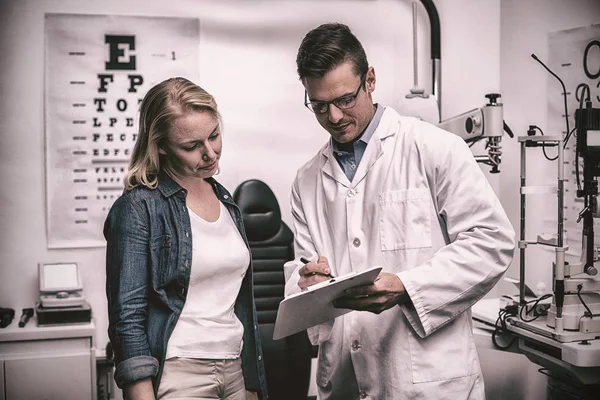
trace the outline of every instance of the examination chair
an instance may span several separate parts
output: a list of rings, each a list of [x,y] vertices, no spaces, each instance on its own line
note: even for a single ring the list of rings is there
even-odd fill
[[[306,400],[309,390],[312,347],[305,331],[276,341],[272,339],[278,307],[284,296],[284,281],[283,263],[294,258],[293,241],[293,233],[281,219],[281,213],[277,199],[271,189],[262,181],[253,179],[242,182],[236,189],[233,196],[241,210],[250,247],[254,270],[254,291],[263,351],[269,395],[272,400]]]

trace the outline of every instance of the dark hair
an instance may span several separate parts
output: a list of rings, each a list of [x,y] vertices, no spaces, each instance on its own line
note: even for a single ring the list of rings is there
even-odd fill
[[[307,33],[302,42],[299,48],[296,61],[297,65],[297,71],[300,79],[307,77],[321,77],[339,65],[349,60],[353,62],[353,68],[356,75],[361,75],[366,74],[368,67],[367,57],[363,47],[359,40],[356,38],[347,25],[339,23],[329,23],[321,25]]]

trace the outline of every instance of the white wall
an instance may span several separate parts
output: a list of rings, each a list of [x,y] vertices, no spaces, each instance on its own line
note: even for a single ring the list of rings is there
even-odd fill
[[[295,73],[295,54],[303,35],[318,24],[335,20],[348,23],[362,41],[376,70],[378,82],[374,100],[387,104],[396,103],[413,86],[411,4],[408,0],[320,1],[217,1],[173,0],[169,1],[111,0],[100,2],[69,0],[0,0],[0,184],[0,306],[15,308],[32,307],[37,299],[37,262],[75,261],[79,263],[83,274],[85,294],[91,303],[98,328],[97,343],[101,349],[107,341],[104,258],[104,248],[57,250],[48,250],[46,246],[45,213],[44,130],[43,120],[44,98],[44,12],[198,17],[201,22],[199,83],[215,95],[225,120],[225,139],[220,180],[232,191],[244,179],[259,178],[271,185],[279,200],[285,221],[291,224],[289,205],[289,188],[296,170],[329,138],[302,104],[303,89]],[[485,103],[484,94],[500,91],[500,0],[437,0],[442,28],[442,69],[443,118],[449,117]],[[431,92],[429,53],[429,21],[419,2],[420,83]],[[491,178],[493,186],[498,187],[497,175]]]
[[[516,135],[525,136],[528,125],[535,124],[545,130],[547,134],[559,134],[548,130],[548,86],[550,80],[555,85],[554,79],[530,56],[533,52],[543,61],[548,61],[548,33],[600,23],[600,0],[501,0],[501,85],[503,96],[505,119]],[[520,177],[520,149],[516,140],[504,139],[503,173],[500,178],[500,199],[508,213],[518,236],[520,209],[519,185]],[[538,282],[543,282],[551,291],[552,266],[553,254],[536,247],[530,247],[526,254],[526,283],[534,289]],[[556,181],[556,164],[547,162],[539,152],[532,151],[527,153],[529,160],[527,174],[530,184],[548,184]],[[556,200],[546,208],[544,202],[550,202],[542,196],[528,199],[527,216],[527,229],[534,233],[542,233],[544,213],[556,213]],[[518,250],[508,273],[511,276],[519,278],[519,255]],[[569,105],[569,113],[573,113],[577,105],[571,98]],[[500,283],[499,290],[509,290],[505,283]],[[550,151],[549,155],[557,154],[555,150]]]

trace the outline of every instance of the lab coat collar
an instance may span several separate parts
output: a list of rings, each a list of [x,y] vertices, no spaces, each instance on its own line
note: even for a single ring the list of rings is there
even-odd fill
[[[383,154],[382,140],[397,133],[397,113],[392,109],[386,107],[379,123],[365,150],[363,157],[359,165],[353,180],[350,182],[337,162],[333,154],[334,148],[330,139],[321,151],[323,161],[321,169],[326,174],[342,185],[349,188],[354,187],[364,178],[375,163]]]
[[[324,156],[323,161],[321,168],[324,173],[332,178],[339,183],[347,187],[351,187],[351,183],[337,162],[333,154],[333,148],[330,140],[323,150],[322,155]]]

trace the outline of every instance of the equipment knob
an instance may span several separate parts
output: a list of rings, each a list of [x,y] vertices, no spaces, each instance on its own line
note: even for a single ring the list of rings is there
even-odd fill
[[[475,116],[469,116],[465,121],[465,128],[466,132],[470,134],[474,133],[475,129],[481,126],[481,119]]]
[[[495,93],[490,93],[485,95],[485,97],[489,99],[489,103],[490,105],[494,105],[497,104],[497,100],[500,96],[501,98],[501,94]]]
[[[597,268],[591,265],[585,268],[585,273],[586,273],[591,276],[596,276],[598,272]]]

